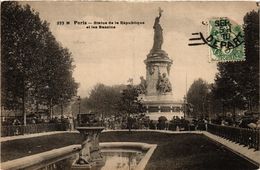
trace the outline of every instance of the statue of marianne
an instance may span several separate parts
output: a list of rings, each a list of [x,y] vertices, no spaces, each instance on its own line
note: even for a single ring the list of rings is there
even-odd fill
[[[155,18],[154,27],[153,25],[154,31],[154,42],[152,50],[160,50],[163,42],[163,34],[162,32],[163,30],[160,24],[159,24],[161,16],[161,15],[163,11],[160,7],[159,10],[159,16]]]

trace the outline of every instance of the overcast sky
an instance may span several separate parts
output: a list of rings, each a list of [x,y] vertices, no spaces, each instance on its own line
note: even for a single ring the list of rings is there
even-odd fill
[[[160,23],[163,28],[164,42],[162,47],[173,60],[173,64],[171,68],[170,78],[173,86],[173,94],[176,99],[182,99],[185,93],[185,78],[187,73],[187,86],[189,87],[195,79],[202,78],[210,83],[214,82],[214,78],[217,71],[215,62],[209,63],[209,50],[208,46],[198,46],[192,47],[188,46],[188,40],[193,32],[202,32],[207,34],[207,26],[203,25],[201,21],[206,21],[213,17],[228,17],[239,24],[243,24],[243,18],[246,13],[257,8],[255,2],[144,2],[140,3],[134,2],[26,2],[39,13],[40,17],[50,23],[50,29],[58,41],[72,52],[76,67],[74,73],[75,80],[80,83],[78,93],[83,97],[87,96],[96,83],[103,83],[107,85],[126,84],[129,78],[133,78],[135,84],[139,83],[139,76],[145,76],[146,71],[144,61],[152,47],[153,41],[153,25],[155,17],[158,15],[158,6],[164,10]],[[85,21],[89,22],[100,21],[135,21],[144,22],[144,25],[117,25],[115,29],[85,29],[86,25],[73,25],[72,21]],[[57,21],[71,21],[70,25],[61,26],[57,25]]]

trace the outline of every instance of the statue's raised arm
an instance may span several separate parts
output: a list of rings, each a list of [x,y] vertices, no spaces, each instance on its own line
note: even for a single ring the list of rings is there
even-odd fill
[[[159,7],[158,11],[159,9],[159,19],[161,17],[163,10]]]

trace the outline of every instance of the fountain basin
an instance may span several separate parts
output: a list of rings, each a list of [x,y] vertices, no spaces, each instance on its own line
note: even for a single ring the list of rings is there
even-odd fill
[[[81,145],[71,145],[69,146],[37,154],[14,160],[1,163],[1,168],[6,170],[11,169],[13,170],[18,169],[52,169],[50,167],[57,167],[57,163],[64,162],[68,159],[74,160],[79,157],[79,152],[81,148]],[[100,143],[101,152],[105,154],[109,152],[120,153],[118,154],[124,153],[135,152],[135,151],[144,153],[141,159],[134,168],[136,170],[140,170],[144,169],[150,158],[157,146],[158,145],[144,143],[130,142],[107,142],[103,143]],[[71,164],[66,164],[66,169],[71,169]],[[101,168],[108,169],[105,161],[105,165]],[[122,159],[114,158],[121,163]]]
[[[110,149],[129,150],[136,150],[143,151],[144,153],[144,155],[140,161],[134,169],[135,170],[141,170],[145,169],[145,167],[153,153],[157,146],[157,144],[151,144],[135,142],[103,142],[105,143],[100,143],[100,146],[104,152],[105,151]],[[105,166],[104,170],[106,168]]]

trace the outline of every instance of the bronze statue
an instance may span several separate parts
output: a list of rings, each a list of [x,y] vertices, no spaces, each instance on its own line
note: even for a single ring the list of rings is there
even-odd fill
[[[160,20],[163,10],[162,11],[160,7],[159,10],[159,16],[155,18],[154,27],[153,25],[154,31],[154,42],[152,50],[160,50],[163,42],[163,34],[162,32],[163,30],[160,24],[159,25]]]

